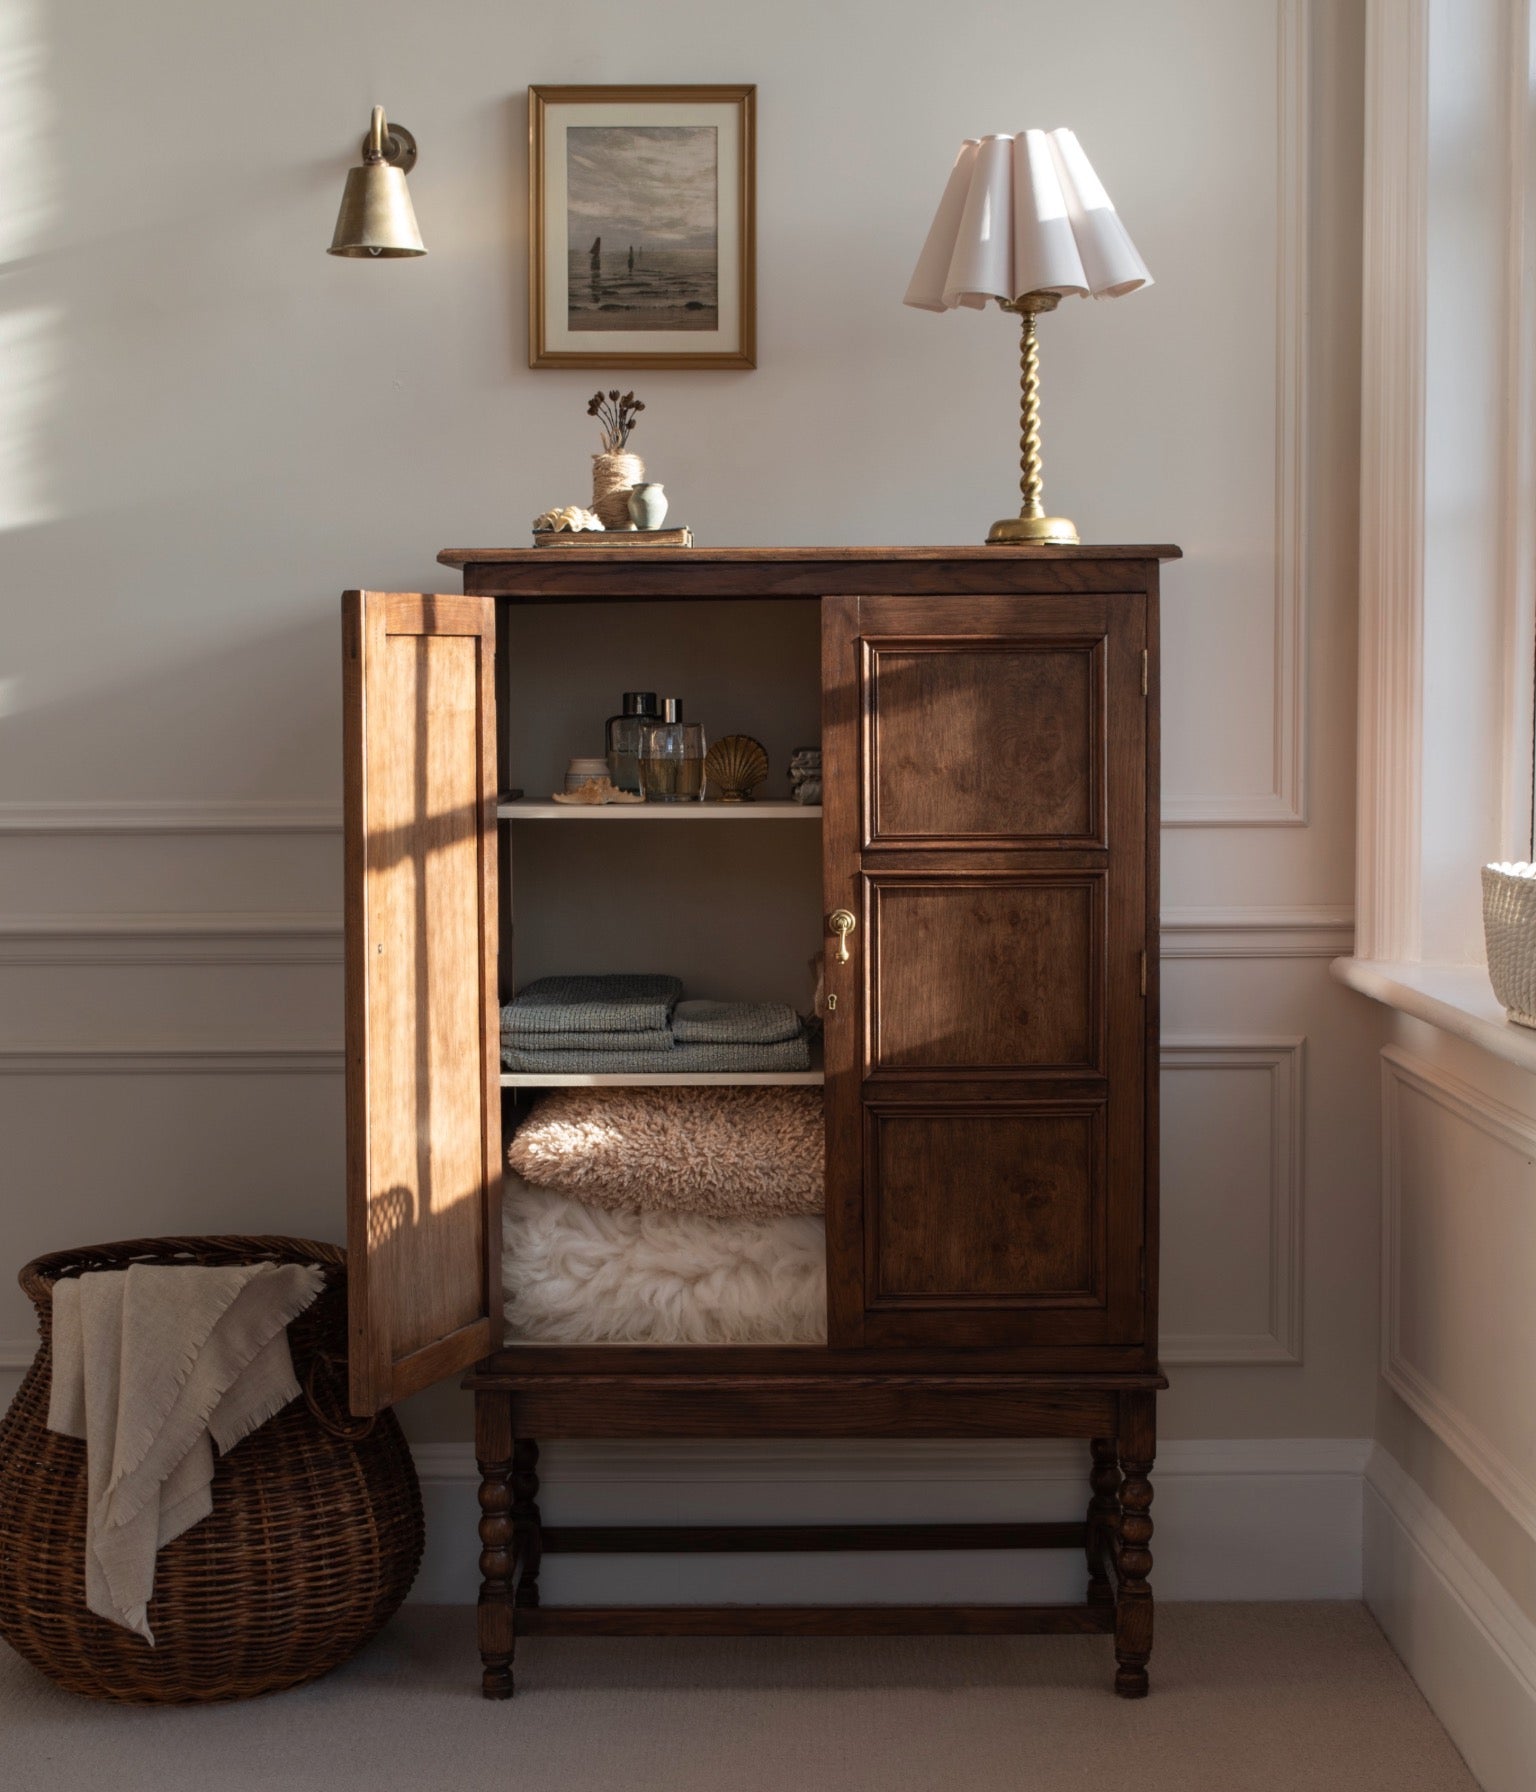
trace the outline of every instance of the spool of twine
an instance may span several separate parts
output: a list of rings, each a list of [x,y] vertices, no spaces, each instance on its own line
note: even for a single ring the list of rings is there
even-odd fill
[[[631,520],[627,503],[633,486],[644,479],[644,463],[638,455],[629,452],[597,454],[593,456],[593,495],[592,508],[607,530],[628,528]]]

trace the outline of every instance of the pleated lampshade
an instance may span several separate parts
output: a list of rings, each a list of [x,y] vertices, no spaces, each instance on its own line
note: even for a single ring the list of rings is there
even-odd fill
[[[939,312],[959,306],[980,308],[990,300],[1015,301],[1026,293],[1044,292],[1113,298],[1151,284],[1153,280],[1072,130],[1033,130],[966,140],[957,157],[904,299],[907,305]]]

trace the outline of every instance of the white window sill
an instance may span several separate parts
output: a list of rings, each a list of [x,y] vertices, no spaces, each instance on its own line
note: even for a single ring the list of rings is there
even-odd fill
[[[1342,957],[1331,961],[1331,973],[1339,982],[1375,1000],[1438,1027],[1524,1069],[1536,1072],[1536,1031],[1509,1022],[1490,985],[1485,967],[1478,965],[1389,963]]]

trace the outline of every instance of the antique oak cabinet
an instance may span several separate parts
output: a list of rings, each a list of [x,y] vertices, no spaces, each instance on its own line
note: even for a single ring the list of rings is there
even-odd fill
[[[516,1638],[541,1635],[1110,1632],[1122,1696],[1144,1695],[1152,1636],[1149,1541],[1157,1366],[1158,574],[1172,547],[674,550],[602,547],[443,553],[465,594],[349,593],[344,602],[347,928],[347,1073],[352,1402],[363,1415],[455,1373],[474,1391],[481,1488],[479,1640],[486,1696],[509,1697]],[[818,949],[825,969],[824,1063],[774,1080],[825,1081],[827,1344],[767,1348],[502,1345],[500,1197],[504,1144],[533,1078],[500,1071],[498,1002],[535,974],[674,968],[724,994],[794,995]],[[1084,1440],[1085,1505],[1058,1523],[546,1528],[539,1513],[538,1446],[547,1439],[720,1438],[1051,1438]],[[882,1550],[1071,1549],[1085,1561],[1081,1604],[565,1606],[539,1603],[544,1553]],[[597,752],[621,684],[662,688],[685,679],[716,733],[750,722],[780,775],[790,748],[822,742],[824,804],[570,810],[547,803],[569,752]]]

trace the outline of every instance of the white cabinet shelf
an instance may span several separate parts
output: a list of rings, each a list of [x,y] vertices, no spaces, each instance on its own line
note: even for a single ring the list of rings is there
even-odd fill
[[[498,819],[514,821],[530,820],[663,822],[668,821],[764,821],[794,819],[821,819],[822,806],[782,802],[725,803],[717,801],[674,803],[613,803],[601,805],[561,804],[546,800],[521,799],[497,803]]]

